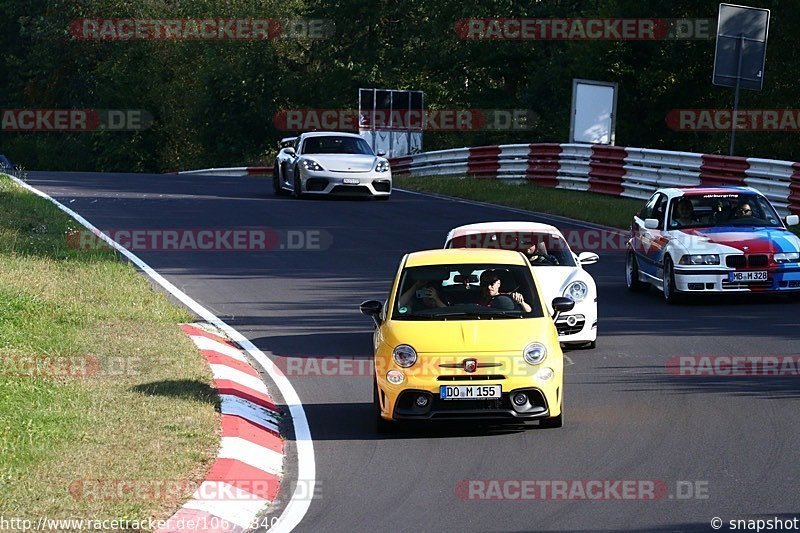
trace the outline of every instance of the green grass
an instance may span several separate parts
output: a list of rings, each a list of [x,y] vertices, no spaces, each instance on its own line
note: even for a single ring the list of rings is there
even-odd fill
[[[554,214],[619,228],[628,228],[634,214],[645,202],[641,200],[615,197],[580,191],[544,187],[528,183],[511,183],[501,180],[477,179],[469,177],[394,177],[395,186],[412,190],[431,192],[462,198],[481,201],[543,213]]]
[[[178,324],[193,319],[187,312],[172,306],[162,294],[153,291],[147,280],[110,250],[83,251],[71,247],[67,238],[81,227],[51,204],[22,189],[0,174],[0,514],[6,518],[47,518],[139,519],[168,517],[190,494],[173,495],[166,498],[119,496],[111,498],[91,498],[73,488],[82,480],[158,481],[163,480],[202,480],[218,446],[217,399],[211,388],[210,371],[191,341],[180,331]]]
[[[634,214],[644,205],[645,201],[573,190],[549,188],[529,183],[518,183],[489,179],[478,179],[470,177],[402,177],[394,177],[394,186],[411,190],[429,192],[523,209],[534,212],[558,215],[623,229],[628,229]],[[800,237],[800,226],[793,226],[788,229]]]

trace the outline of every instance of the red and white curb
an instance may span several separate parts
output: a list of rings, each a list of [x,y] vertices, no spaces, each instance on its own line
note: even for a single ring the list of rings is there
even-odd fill
[[[280,436],[280,412],[256,370],[250,364],[241,349],[219,334],[210,332],[208,325],[186,324],[181,326],[200,351],[212,371],[214,387],[218,390],[221,401],[221,439],[219,452],[205,479],[192,496],[167,522],[157,533],[179,533],[192,531],[241,532],[257,525],[256,516],[275,500],[281,482],[284,454],[284,444]]]
[[[280,392],[287,417],[291,424],[296,458],[296,478],[303,481],[302,487],[298,484],[277,520],[269,520],[269,533],[287,533],[293,530],[302,520],[310,507],[311,501],[307,494],[314,494],[316,482],[316,466],[314,445],[304,407],[296,391],[289,380],[270,358],[242,334],[174,285],[137,256],[109,237],[80,215],[48,195],[16,177],[8,176],[18,185],[36,195],[47,200],[92,232],[136,266],[141,271],[198,316],[237,345],[261,366]],[[238,436],[249,434],[243,431]]]

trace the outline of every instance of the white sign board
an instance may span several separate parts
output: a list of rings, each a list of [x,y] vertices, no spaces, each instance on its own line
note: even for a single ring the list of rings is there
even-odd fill
[[[570,142],[614,145],[615,129],[617,84],[613,83],[575,79],[573,83],[573,94],[570,133]]]

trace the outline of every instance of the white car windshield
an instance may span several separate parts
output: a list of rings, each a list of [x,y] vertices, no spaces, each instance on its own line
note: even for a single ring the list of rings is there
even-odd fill
[[[364,139],[355,137],[333,136],[320,136],[307,138],[304,142],[302,154],[351,154],[374,155],[372,150],[369,145]]]
[[[471,233],[453,238],[448,245],[449,248],[480,248],[503,249],[519,251],[525,254],[533,266],[563,266],[572,267],[576,266],[573,255],[566,241],[560,235],[548,233],[526,232],[486,232],[482,233]]]
[[[767,199],[760,195],[751,193],[714,193],[698,195],[686,195],[673,199],[669,208],[670,216],[667,229],[675,229],[697,227],[750,226],[782,227],[782,223],[777,213]]]

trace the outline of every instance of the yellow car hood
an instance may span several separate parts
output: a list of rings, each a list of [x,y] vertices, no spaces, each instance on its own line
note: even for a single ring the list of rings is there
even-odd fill
[[[385,324],[383,330],[383,341],[390,346],[405,344],[411,345],[418,353],[481,352],[521,352],[528,343],[536,341],[544,343],[548,346],[557,345],[557,334],[552,321],[549,317],[525,319],[499,319],[431,321],[401,321],[395,320]]]

